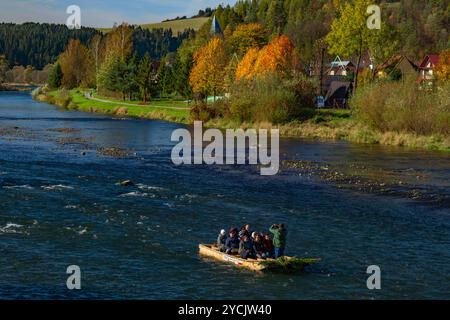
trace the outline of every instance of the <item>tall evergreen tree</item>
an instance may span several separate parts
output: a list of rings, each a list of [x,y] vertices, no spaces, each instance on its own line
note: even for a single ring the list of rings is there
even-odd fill
[[[153,79],[152,65],[151,64],[150,56],[147,52],[144,57],[140,62],[137,76],[136,80],[140,90],[141,97],[145,103],[150,99],[150,95]]]
[[[58,88],[60,87],[62,83],[63,75],[61,67],[59,63],[57,62],[53,67],[48,79],[48,84],[50,87],[51,88]]]

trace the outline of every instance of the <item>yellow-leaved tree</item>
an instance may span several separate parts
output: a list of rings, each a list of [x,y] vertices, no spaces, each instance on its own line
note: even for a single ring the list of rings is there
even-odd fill
[[[216,96],[222,93],[224,85],[225,67],[227,66],[228,58],[226,53],[224,41],[220,37],[216,37],[211,40],[203,47],[198,50],[194,55],[194,65],[190,75],[190,82],[192,89],[195,94],[201,94],[206,97],[210,95]]]
[[[260,48],[266,45],[267,43],[268,32],[265,27],[260,24],[256,23],[251,23],[247,24],[242,24],[238,26],[229,39],[228,42],[233,51],[240,57],[247,53],[250,48]]]
[[[63,74],[62,85],[66,88],[70,89],[81,86],[88,87],[94,83],[95,71],[95,67],[93,69],[92,56],[88,48],[82,44],[79,40],[71,40],[64,51],[59,58],[59,63]]]

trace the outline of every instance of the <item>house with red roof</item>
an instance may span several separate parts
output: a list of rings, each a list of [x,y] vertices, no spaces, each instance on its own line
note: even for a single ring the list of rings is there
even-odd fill
[[[432,85],[435,79],[435,71],[436,67],[439,63],[440,57],[439,55],[427,55],[422,61],[419,66],[420,74],[418,81],[421,84]]]

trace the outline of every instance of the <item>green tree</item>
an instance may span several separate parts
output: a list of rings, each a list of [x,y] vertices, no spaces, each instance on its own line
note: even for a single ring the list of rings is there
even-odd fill
[[[50,88],[58,88],[60,87],[62,83],[63,75],[61,67],[59,63],[57,62],[53,67],[49,76],[48,81]]]
[[[189,76],[192,69],[193,63],[193,59],[192,54],[184,56],[178,55],[174,63],[173,68],[173,82],[174,90],[180,95],[184,98],[190,98],[192,95],[192,89],[189,82]]]
[[[141,96],[145,104],[149,100],[153,79],[152,65],[151,64],[150,56],[147,52],[144,57],[140,62],[136,80],[140,90]]]
[[[272,0],[270,4],[269,9],[267,13],[267,17],[266,21],[269,27],[273,32],[277,34],[281,34],[286,23],[286,14],[284,8],[284,1],[282,0]]]
[[[385,38],[388,34],[387,30],[388,28],[386,24],[382,22],[381,30],[367,28],[367,21],[369,17],[367,13],[367,8],[372,4],[372,0],[354,0],[356,1],[344,3],[340,8],[339,17],[333,21],[330,32],[326,38],[330,54],[335,54],[350,57],[355,54],[358,58],[357,66],[354,78],[354,88],[357,89],[359,71],[363,53],[369,51],[372,53],[377,53],[381,55],[382,47],[390,40]],[[384,56],[389,54],[383,52]]]
[[[127,62],[124,66],[123,75],[124,81],[123,85],[123,89],[128,95],[128,100],[132,100],[134,95],[139,91],[139,86],[137,82],[138,72],[139,60],[136,54],[130,57]]]
[[[172,67],[164,61],[162,61],[157,75],[158,86],[160,93],[161,97],[167,97],[167,96],[172,90],[173,86]]]
[[[107,59],[109,60],[104,64],[104,68],[102,68],[101,73],[99,77],[100,84],[103,88],[112,92],[120,92],[123,100],[125,100],[127,91],[127,83],[126,85],[127,77],[126,75],[128,67],[126,63],[120,58],[120,55],[115,57]]]

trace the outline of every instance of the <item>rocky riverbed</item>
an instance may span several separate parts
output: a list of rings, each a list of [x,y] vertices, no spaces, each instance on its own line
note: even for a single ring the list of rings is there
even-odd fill
[[[435,193],[435,188],[431,189],[427,187],[427,182],[429,178],[428,174],[417,170],[413,168],[395,171],[372,167],[354,163],[336,164],[297,160],[283,161],[283,169],[304,178],[324,181],[340,189],[347,189],[359,192],[379,194],[397,196],[441,206],[445,206],[450,207],[450,194],[444,190],[445,193]]]

